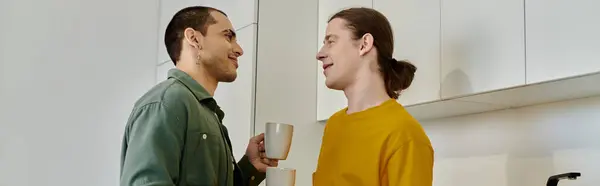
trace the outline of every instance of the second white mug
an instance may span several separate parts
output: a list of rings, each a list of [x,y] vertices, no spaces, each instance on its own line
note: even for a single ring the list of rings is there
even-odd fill
[[[290,149],[293,135],[293,125],[289,124],[269,122],[266,124],[265,141],[264,139],[265,147],[265,151],[267,158],[272,159],[283,160],[287,159],[288,154]]]
[[[296,170],[291,168],[268,167],[266,173],[266,186],[294,186],[295,182]]]

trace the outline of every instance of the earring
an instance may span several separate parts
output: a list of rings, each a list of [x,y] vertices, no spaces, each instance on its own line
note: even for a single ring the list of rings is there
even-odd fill
[[[200,62],[200,55],[197,55],[197,57],[196,64],[198,65],[202,64]]]

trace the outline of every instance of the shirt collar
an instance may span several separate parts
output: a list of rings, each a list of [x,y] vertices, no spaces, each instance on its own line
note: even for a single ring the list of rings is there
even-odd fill
[[[173,78],[177,80],[190,90],[199,102],[204,104],[216,113],[218,117],[221,122],[224,117],[224,112],[221,110],[216,101],[208,92],[206,89],[185,72],[175,68],[168,70],[168,78]]]

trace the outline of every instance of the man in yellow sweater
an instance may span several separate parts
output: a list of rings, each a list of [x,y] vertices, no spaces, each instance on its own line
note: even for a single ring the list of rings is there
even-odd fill
[[[420,125],[396,100],[400,92],[410,86],[416,70],[415,66],[405,61],[398,61],[392,57],[394,41],[391,27],[385,16],[375,10],[368,8],[350,8],[337,13],[329,19],[324,44],[316,56],[322,62],[327,88],[344,91],[348,101],[348,107],[341,110],[330,117],[326,125],[316,171],[313,174],[313,186],[432,186],[434,154],[429,138]]]

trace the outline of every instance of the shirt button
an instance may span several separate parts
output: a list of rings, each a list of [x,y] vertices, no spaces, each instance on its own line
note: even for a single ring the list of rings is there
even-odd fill
[[[207,137],[206,133],[205,135],[204,133],[202,136],[203,139],[206,139]]]
[[[255,177],[253,176],[251,176],[251,180],[255,180]]]

